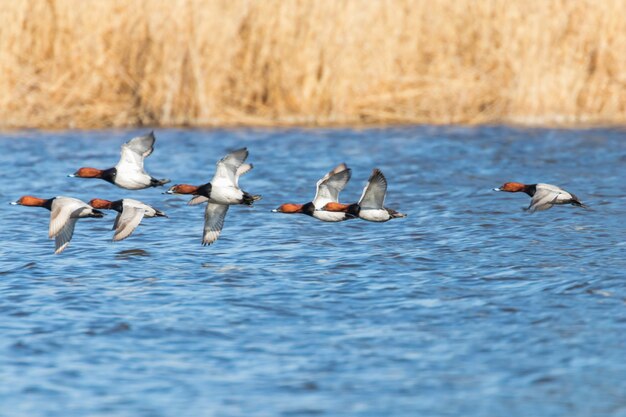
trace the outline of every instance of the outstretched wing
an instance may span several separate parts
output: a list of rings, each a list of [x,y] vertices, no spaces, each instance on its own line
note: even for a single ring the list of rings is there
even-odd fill
[[[64,225],[56,235],[55,238],[55,254],[59,254],[64,251],[69,244],[73,235],[74,229],[78,218],[68,218]]]
[[[121,146],[121,157],[116,167],[120,171],[130,170],[133,171],[143,171],[144,163],[144,159],[152,153],[154,148],[155,138],[154,133],[151,132],[147,135],[136,137]]]
[[[202,244],[205,245],[209,245],[215,242],[218,238],[223,228],[224,222],[229,206],[218,204],[210,203],[206,205],[205,214],[204,230]]]
[[[251,164],[243,163],[236,169],[235,176],[235,187],[239,189],[238,181],[240,176],[246,174],[255,167]],[[189,200],[188,205],[196,205],[201,204],[210,200],[206,197],[200,195],[196,196]]]
[[[205,202],[208,202],[209,198],[201,195],[197,195],[199,196],[195,196],[189,200],[187,204],[190,205],[197,205],[201,204]]]
[[[63,197],[57,197],[52,202],[50,219],[49,230],[49,238],[53,238],[60,233],[70,219],[73,213],[78,210],[82,210],[85,207],[89,207],[84,203],[73,198]]]
[[[245,161],[248,156],[248,151],[246,147],[232,152],[227,155],[219,161],[216,166],[216,171],[211,183],[212,185],[225,186],[237,186],[237,171],[239,168]]]
[[[140,223],[144,216],[145,212],[143,208],[124,206],[123,210],[116,218],[114,225],[115,232],[113,239],[115,241],[119,241],[128,237]]]
[[[240,165],[236,172],[235,179],[235,185],[238,189],[239,186],[238,183],[240,176],[241,176],[247,173],[255,167],[251,164],[245,163],[241,165]]]
[[[537,189],[531,200],[530,206],[526,209],[531,212],[540,211],[546,210],[552,207],[559,198],[562,192],[551,189],[543,189],[537,188]]]
[[[321,179],[317,183],[317,187],[316,194],[312,202],[317,209],[320,209],[330,202],[338,202],[338,198],[339,194],[344,188],[350,179],[351,177],[351,169],[347,167],[344,163],[340,164],[328,173]]]
[[[378,169],[374,169],[364,189],[359,202],[360,208],[371,209],[382,209],[384,205],[384,201],[387,188],[387,182],[382,172]]]

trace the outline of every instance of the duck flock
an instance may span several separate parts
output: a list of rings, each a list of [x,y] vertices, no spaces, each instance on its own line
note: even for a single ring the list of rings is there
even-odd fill
[[[407,215],[383,206],[387,188],[387,180],[379,169],[373,170],[358,202],[351,204],[339,203],[339,193],[344,189],[351,177],[351,169],[344,163],[340,163],[316,183],[316,194],[312,201],[302,204],[286,203],[271,211],[290,214],[297,213],[304,214],[325,222],[338,222],[357,218],[372,222],[386,222],[395,218],[403,218]],[[126,198],[114,201],[95,198],[86,203],[73,197],[59,196],[46,199],[27,195],[10,204],[45,208],[50,211],[49,238],[55,238],[55,254],[63,252],[70,243],[76,223],[80,218],[103,218],[105,209],[118,212],[113,225],[113,242],[129,237],[144,217],[168,217],[164,212],[137,200]],[[215,173],[211,181],[201,185],[177,184],[167,189],[166,194],[187,194],[193,196],[187,204],[194,205],[206,203],[202,245],[210,245],[217,240],[222,230],[227,212],[231,205],[251,205],[261,199],[261,195],[253,195],[239,188],[239,177],[253,169],[253,165],[245,162],[249,154],[245,147],[231,152],[217,162]],[[154,132],[145,135],[134,138],[121,146],[121,157],[117,165],[108,169],[82,167],[68,177],[102,179],[121,188],[135,190],[162,186],[169,183],[170,179],[156,179],[144,170],[144,159],[153,153],[155,140]],[[554,185],[540,183],[528,185],[516,182],[508,182],[493,191],[522,192],[531,196],[531,202],[527,210],[531,212],[546,210],[555,205],[569,204],[580,207],[586,207],[575,195]]]

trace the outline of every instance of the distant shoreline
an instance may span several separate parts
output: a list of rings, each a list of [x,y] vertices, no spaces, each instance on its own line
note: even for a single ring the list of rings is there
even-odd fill
[[[42,132],[85,131],[130,130],[153,130],[158,134],[158,130],[228,130],[247,129],[288,130],[292,129],[309,130],[340,130],[344,129],[357,130],[407,128],[417,127],[432,128],[471,128],[504,127],[525,130],[542,130],[546,129],[567,130],[622,130],[626,131],[626,123],[577,123],[563,124],[553,123],[533,124],[495,122],[491,123],[469,124],[403,123],[333,124],[260,124],[256,125],[248,124],[202,125],[191,126],[187,125],[139,125],[117,126],[83,127],[65,127],[61,126],[51,127],[38,127],[34,126],[22,127],[0,127],[0,135],[16,132],[25,132],[29,131]]]

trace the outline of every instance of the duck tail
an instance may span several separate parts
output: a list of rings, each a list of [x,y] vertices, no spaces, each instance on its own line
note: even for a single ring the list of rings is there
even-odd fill
[[[398,212],[392,209],[387,209],[388,213],[390,214],[391,218],[406,218],[407,216],[407,214]]]
[[[151,178],[150,182],[150,186],[153,187],[163,186],[164,185],[171,182],[171,180],[169,179],[161,179]]]
[[[263,197],[260,195],[252,195],[246,192],[243,193],[242,203],[246,205],[250,206],[256,201],[260,200]]]
[[[588,206],[582,203],[579,198],[575,195],[572,194],[571,204],[578,207],[584,208],[588,208]]]

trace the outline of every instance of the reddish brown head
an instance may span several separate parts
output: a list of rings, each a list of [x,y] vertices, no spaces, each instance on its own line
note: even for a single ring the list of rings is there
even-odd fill
[[[168,194],[192,194],[196,193],[199,187],[187,184],[178,184],[169,188],[166,192]]]
[[[77,170],[74,174],[69,175],[70,177],[89,178],[102,178],[103,171],[95,168],[86,167],[82,167]]]
[[[527,186],[525,184],[516,182],[508,182],[504,184],[500,187],[493,190],[497,191],[516,192],[525,192]]]
[[[48,200],[31,196],[23,196],[18,200],[14,202],[10,203],[14,205],[33,206],[41,206],[41,207],[45,206],[48,201]]]
[[[303,206],[302,204],[298,204],[286,203],[287,204],[283,204],[276,209],[272,210],[272,212],[289,213],[300,213],[304,212],[302,210]]]
[[[334,212],[348,212],[350,205],[346,204],[343,204],[335,202],[330,202],[323,207],[322,210]]]
[[[111,209],[112,205],[112,202],[108,200],[95,198],[95,199],[90,200],[88,204],[94,208],[97,209]]]

